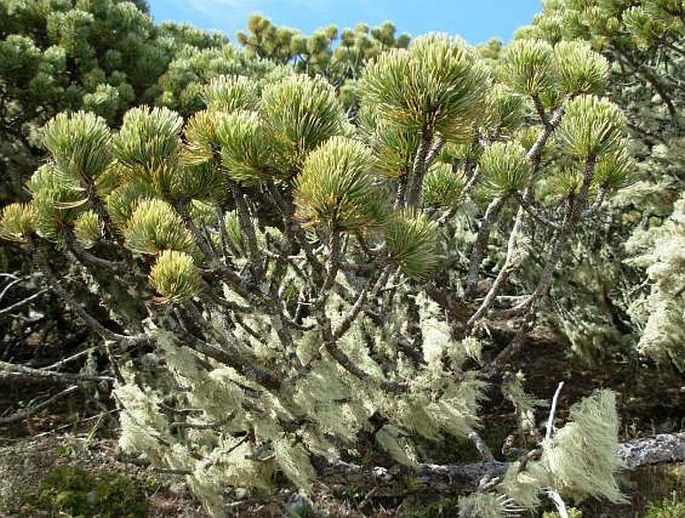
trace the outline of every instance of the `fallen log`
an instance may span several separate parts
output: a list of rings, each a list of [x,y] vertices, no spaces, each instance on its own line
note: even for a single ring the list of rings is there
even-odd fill
[[[460,494],[476,491],[483,483],[504,475],[511,463],[496,461],[488,461],[459,465],[420,464],[413,469],[405,467],[400,468],[366,467],[341,461],[336,463],[317,466],[319,475],[319,481],[329,486],[354,487],[361,490],[375,489],[375,494],[387,496],[404,494],[419,491]],[[629,471],[645,466],[666,463],[685,462],[685,432],[671,434],[661,434],[654,437],[638,439],[620,444],[617,453],[618,457]]]
[[[660,434],[653,437],[638,439],[623,443],[619,446],[618,455],[623,464],[630,470],[649,465],[681,462],[685,461],[685,432],[670,434]]]

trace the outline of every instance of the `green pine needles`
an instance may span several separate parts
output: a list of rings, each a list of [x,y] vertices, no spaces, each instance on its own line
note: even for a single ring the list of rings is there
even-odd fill
[[[41,131],[50,156],[26,184],[32,200],[3,207],[0,217],[0,236],[27,252],[47,282],[92,330],[106,340],[119,374],[114,393],[121,412],[120,448],[187,475],[191,487],[215,516],[223,515],[223,491],[229,486],[265,496],[279,480],[313,498],[321,482],[339,485],[372,460],[427,471],[425,443],[447,435],[470,439],[488,462],[494,457],[479,435],[479,410],[490,375],[501,367],[486,354],[488,318],[510,299],[524,302],[508,308],[526,333],[564,255],[611,192],[631,179],[623,113],[603,96],[608,62],[583,43],[518,40],[504,50],[501,59],[484,59],[462,39],[432,33],[409,42],[395,37],[391,26],[342,32],[342,48],[329,48],[338,31],[331,27],[307,39],[257,18],[241,38],[249,53],[223,46],[179,52],[165,77],[164,107],[137,106],[124,113],[118,130],[90,111],[59,113]],[[613,395],[603,391],[572,408],[570,422],[542,446],[543,458],[473,497],[460,499],[461,516],[501,516],[538,505],[540,491],[552,488],[566,497],[621,497],[614,479],[617,426]],[[77,11],[54,18],[47,27],[71,50],[92,30],[90,18]],[[537,406],[518,379],[504,389],[532,438]],[[94,315],[76,303],[74,279],[89,278],[92,295],[106,310]],[[46,257],[60,252],[68,256],[75,275],[59,276]],[[523,246],[542,230],[550,235],[548,245],[523,255]],[[560,171],[571,171],[567,185],[548,196]],[[133,11],[121,4],[119,16],[128,17]],[[533,286],[523,275],[536,271]]]

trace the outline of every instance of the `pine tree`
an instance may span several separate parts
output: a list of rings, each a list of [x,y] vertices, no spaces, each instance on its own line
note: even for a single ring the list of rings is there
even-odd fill
[[[0,4],[0,81],[2,92],[0,103],[0,152],[4,166],[1,177],[0,200],[22,197],[21,185],[43,156],[38,129],[61,110],[75,111],[82,109],[95,113],[115,124],[127,108],[137,104],[154,102],[158,95],[157,79],[165,72],[170,61],[182,47],[211,48],[228,43],[225,37],[192,28],[170,24],[155,26],[148,13],[146,3],[141,1],[109,0],[66,2],[58,0],[34,1],[2,0]]]
[[[57,114],[40,132],[51,159],[29,179],[30,202],[7,205],[0,216],[0,235],[22,247],[50,286],[107,345],[117,378],[114,393],[121,411],[121,448],[146,454],[152,463],[187,472],[192,488],[218,516],[225,485],[269,492],[276,471],[308,495],[318,479],[350,467],[341,460],[346,451],[382,455],[391,463],[417,467],[421,460],[412,442],[417,436],[433,441],[444,435],[471,438],[487,460],[493,456],[478,434],[479,408],[488,374],[504,369],[511,346],[494,359],[481,356],[482,324],[500,304],[500,295],[515,291],[517,271],[531,251],[529,239],[540,226],[553,231],[545,251],[536,258],[544,265],[533,288],[505,313],[520,316],[521,333],[530,328],[564,252],[607,196],[627,179],[626,115],[603,96],[609,72],[608,61],[582,43],[518,40],[503,50],[500,60],[484,59],[461,39],[432,33],[380,54],[359,72],[358,109],[351,118],[331,81],[286,69],[255,80],[231,73],[211,79],[200,93],[204,108],[186,119],[167,107],[137,107],[125,112],[119,130],[112,130],[104,118],[86,110]],[[522,467],[475,506],[536,506],[536,492],[548,488],[572,497],[599,496],[618,499],[613,479],[617,421],[611,394],[601,393],[581,405],[527,477]],[[51,264],[51,255],[70,253],[110,317],[100,318],[81,303]],[[496,265],[484,263],[494,228],[498,228]],[[590,456],[578,442],[587,433],[597,438]],[[477,236],[463,237],[466,221],[479,224]],[[482,275],[493,269],[496,279],[483,291]]]
[[[226,37],[187,26],[167,23],[155,27],[144,1],[100,0],[0,0],[0,207],[29,197],[24,184],[33,171],[47,159],[39,129],[52,117],[63,110],[76,111],[82,109],[98,114],[112,124],[119,124],[124,113],[130,107],[144,103],[160,103],[164,92],[159,82],[179,54],[198,52],[224,47],[228,41]],[[72,318],[61,319],[62,309],[48,292],[33,298],[39,287],[30,275],[26,261],[13,247],[3,246],[0,250],[0,270],[3,274],[0,289],[0,339],[4,347],[20,348],[30,333],[51,328],[59,331],[58,342],[69,343],[71,334],[83,342],[83,333],[70,325]],[[76,230],[77,235],[89,228],[94,219],[84,217]],[[67,272],[72,261],[56,259],[55,267]],[[32,312],[43,317],[29,318]],[[17,315],[28,318],[23,324]],[[97,308],[97,301],[89,299]]]
[[[630,356],[631,347],[637,344],[649,314],[644,300],[649,288],[645,282],[644,261],[633,259],[624,244],[629,238],[635,247],[643,248],[648,242],[638,245],[645,235],[644,230],[661,226],[671,213],[681,191],[683,128],[682,111],[685,99],[682,95],[684,26],[682,5],[678,2],[654,0],[624,1],[620,0],[600,1],[550,0],[543,3],[544,8],[531,25],[517,30],[517,38],[541,38],[553,44],[566,40],[582,40],[606,57],[611,63],[607,94],[627,115],[630,140],[629,152],[635,162],[626,172],[633,180],[607,203],[592,223],[583,228],[573,254],[566,255],[569,266],[558,279],[552,291],[553,304],[550,313],[571,341],[576,351],[586,359],[597,362],[618,352]],[[535,280],[537,272],[533,265],[530,275]],[[548,236],[543,234],[538,240],[544,243]]]

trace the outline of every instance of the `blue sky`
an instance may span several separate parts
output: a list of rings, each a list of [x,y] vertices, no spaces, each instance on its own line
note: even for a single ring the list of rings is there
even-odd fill
[[[250,14],[256,12],[266,15],[276,24],[297,28],[308,34],[320,27],[334,23],[340,28],[352,27],[359,22],[365,22],[373,26],[388,20],[395,22],[398,32],[408,32],[415,36],[431,31],[447,32],[451,34],[459,34],[473,44],[481,43],[493,37],[499,37],[506,41],[510,38],[516,28],[529,22],[534,14],[542,8],[539,0],[330,0],[149,0],[153,17],[158,22],[168,20],[189,22],[199,27],[222,30],[235,42],[235,32],[245,28]]]

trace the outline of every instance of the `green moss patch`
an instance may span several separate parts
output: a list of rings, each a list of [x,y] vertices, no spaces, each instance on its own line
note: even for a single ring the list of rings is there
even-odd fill
[[[147,490],[151,489],[150,483],[141,483],[114,473],[93,473],[69,466],[61,466],[52,470],[40,483],[37,494],[29,497],[28,503],[32,511],[48,512],[50,516],[61,516],[65,513],[74,517],[85,517],[98,516],[104,518],[135,518],[148,517]]]

